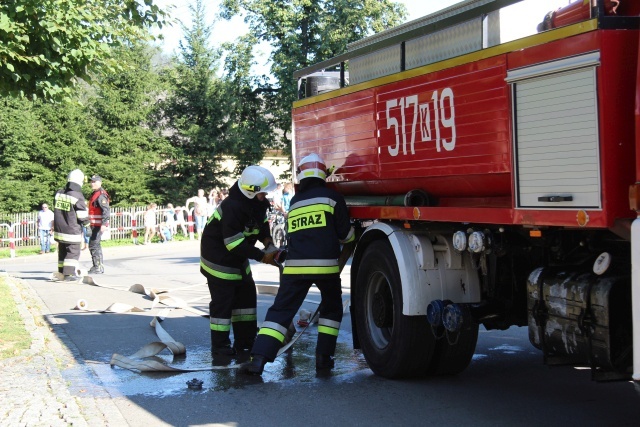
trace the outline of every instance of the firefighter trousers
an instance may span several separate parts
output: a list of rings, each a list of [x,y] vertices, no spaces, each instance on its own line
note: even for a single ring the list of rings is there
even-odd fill
[[[234,343],[233,347],[239,350],[249,350],[252,346],[255,339],[257,328],[257,317],[256,313],[257,297],[255,282],[250,274],[241,280],[227,280],[215,278],[208,278],[207,282],[212,300],[209,305],[210,312],[211,348],[231,346],[229,335],[232,327],[233,329]]]
[[[59,242],[58,255],[58,271],[66,276],[70,275],[74,276],[79,267],[79,261],[81,250],[81,243],[69,243]]]
[[[91,228],[92,232],[89,241],[89,250],[91,255],[92,261],[94,267],[101,267],[103,263],[103,258],[101,246],[101,238],[102,234],[100,226],[92,226]]]
[[[252,350],[252,354],[263,355],[269,362],[274,360],[280,347],[284,344],[287,329],[304,300],[312,284],[316,284],[321,293],[322,300],[319,311],[318,334],[316,349],[316,354],[334,356],[339,329],[343,314],[341,283],[340,276],[334,276],[330,278],[312,279],[300,278],[294,275],[281,275],[280,287],[273,304],[268,310],[265,320],[259,332]]]

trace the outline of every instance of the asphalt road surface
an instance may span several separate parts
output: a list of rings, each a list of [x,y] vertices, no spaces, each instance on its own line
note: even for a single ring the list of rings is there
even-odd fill
[[[43,301],[49,312],[48,321],[64,332],[63,341],[73,348],[78,362],[89,369],[92,375],[63,372],[73,393],[107,393],[128,425],[329,426],[379,426],[402,425],[465,426],[640,426],[640,387],[629,381],[602,383],[592,381],[590,371],[566,366],[544,367],[541,353],[529,344],[526,328],[512,328],[506,331],[481,331],[473,361],[467,370],[457,376],[395,381],[379,378],[369,370],[363,356],[352,348],[350,314],[345,314],[340,332],[335,368],[329,376],[316,376],[314,352],[317,329],[312,325],[289,352],[267,366],[263,377],[246,377],[233,370],[209,370],[211,363],[208,319],[182,309],[171,310],[161,325],[175,340],[185,344],[186,356],[174,357],[165,350],[155,359],[171,366],[196,371],[183,373],[140,373],[109,365],[112,354],[131,355],[150,342],[159,341],[149,321],[161,311],[148,297],[127,291],[134,284],[166,291],[197,309],[208,311],[208,290],[199,270],[199,246],[197,241],[104,249],[106,274],[93,276],[100,286],[49,282],[48,278],[56,268],[56,253],[0,261],[0,268],[27,281]],[[258,318],[260,323],[273,299],[270,287],[277,286],[277,268],[256,263],[251,266],[261,293],[258,298]],[[89,310],[103,310],[115,303],[128,304],[145,310],[137,313],[114,314],[75,310],[78,299],[85,299]],[[313,287],[303,307],[312,312],[319,301],[319,294]],[[349,300],[349,265],[342,274],[343,301]],[[203,382],[202,390],[188,389],[186,382],[195,378]],[[85,250],[80,258],[86,269],[90,267],[90,255]]]

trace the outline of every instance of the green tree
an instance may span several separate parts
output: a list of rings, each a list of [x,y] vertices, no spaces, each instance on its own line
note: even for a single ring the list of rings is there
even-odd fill
[[[163,91],[157,70],[151,65],[152,51],[143,44],[114,49],[114,57],[123,65],[119,72],[101,76],[94,80],[94,86],[80,85],[72,97],[73,101],[62,106],[40,100],[32,101],[25,98],[0,97],[0,177],[0,212],[19,212],[37,209],[43,201],[50,202],[56,189],[64,185],[68,172],[79,167],[88,176],[97,173],[101,175],[115,205],[145,204],[151,201],[163,202],[164,196],[156,187],[156,170],[171,147],[156,129],[156,104]],[[90,190],[86,185],[85,192],[88,197]]]
[[[0,2],[0,95],[39,97],[49,100],[70,99],[78,78],[88,80],[92,75],[114,70],[120,66],[112,55],[111,48],[128,44],[138,40],[152,38],[146,30],[155,25],[161,26],[165,23],[166,13],[150,0],[104,0],[99,2],[75,0],[13,0]]]
[[[267,2],[260,0],[222,0],[220,15],[227,20],[238,14],[243,14],[252,34],[260,41],[267,41],[271,46],[271,72],[276,80],[274,95],[266,98],[267,109],[273,113],[276,126],[282,130],[282,145],[289,147],[291,124],[290,112],[293,101],[297,99],[297,85],[292,76],[294,71],[345,52],[348,43],[399,24],[403,22],[407,14],[404,5],[388,0],[274,0]]]
[[[236,168],[233,172],[237,177],[246,166],[259,163],[264,157],[266,151],[277,148],[277,138],[275,120],[273,114],[266,110],[267,99],[272,95],[273,91],[265,81],[264,77],[252,76],[250,71],[255,62],[253,55],[253,50],[256,40],[253,36],[247,35],[240,38],[234,43],[225,43],[222,48],[227,52],[225,59],[225,85],[226,89],[225,108],[230,125],[225,136],[236,160]]]
[[[205,8],[202,0],[197,0],[190,8],[192,16],[191,28],[184,27],[185,39],[180,42],[177,64],[166,76],[170,89],[166,99],[162,104],[168,134],[173,150],[162,166],[163,178],[161,184],[163,191],[174,201],[193,195],[197,188],[209,188],[222,184],[224,179],[230,173],[223,168],[224,159],[232,150],[225,136],[229,126],[228,116],[224,110],[226,91],[224,83],[217,75],[220,59],[220,51],[209,47],[208,43],[212,26],[205,24]]]
[[[35,209],[44,201],[51,203],[55,190],[63,185],[69,172],[78,167],[85,170],[86,159],[92,154],[85,137],[88,129],[88,116],[79,103],[70,103],[63,109],[49,103],[31,102],[25,99],[0,98],[0,177],[0,212],[19,212]]]
[[[99,173],[103,178],[103,183],[112,198],[114,205],[147,204],[152,201],[164,202],[164,195],[155,188],[157,170],[171,149],[167,140],[157,132],[158,125],[156,121],[157,100],[165,93],[159,74],[152,64],[152,58],[157,52],[144,44],[138,43],[132,46],[117,48],[114,56],[123,67],[117,72],[103,76],[95,81],[95,95],[89,98],[89,110],[94,121],[88,136],[88,145],[93,150],[88,161],[90,167],[89,174]]]

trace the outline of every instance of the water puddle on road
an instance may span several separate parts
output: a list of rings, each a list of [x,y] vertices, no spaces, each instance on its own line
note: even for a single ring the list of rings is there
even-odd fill
[[[98,376],[103,386],[113,397],[140,395],[162,397],[173,396],[189,393],[202,393],[240,389],[258,384],[271,382],[295,384],[329,380],[336,382],[350,382],[353,374],[368,369],[362,353],[353,350],[351,333],[341,334],[337,345],[335,358],[337,366],[326,374],[317,374],[315,368],[315,350],[317,331],[315,327],[308,329],[305,333],[288,352],[280,356],[272,363],[267,364],[262,376],[250,376],[238,373],[237,369],[232,369],[178,373],[139,373],[116,367],[112,368],[107,364],[96,364],[90,365]],[[155,359],[179,369],[196,369],[207,368],[213,364],[209,346],[192,346],[184,356],[176,357],[162,353]],[[195,379],[203,382],[201,390],[188,389],[187,382]],[[104,355],[103,361],[110,359],[111,355]]]

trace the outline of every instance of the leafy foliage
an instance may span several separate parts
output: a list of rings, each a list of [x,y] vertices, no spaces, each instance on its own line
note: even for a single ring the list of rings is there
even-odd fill
[[[141,43],[130,47],[117,48],[116,55],[119,62],[124,65],[119,72],[102,77],[96,84],[96,94],[90,98],[89,110],[94,121],[93,126],[89,134],[89,146],[92,150],[90,161],[91,169],[90,174],[97,173],[103,177],[104,183],[115,205],[147,204],[153,201],[160,202],[162,197],[153,190],[157,169],[171,150],[169,142],[158,133],[155,119],[158,107],[156,101],[165,91],[157,71],[152,68],[152,57],[156,52]]]
[[[163,195],[156,192],[154,186],[155,170],[170,149],[168,142],[154,131],[157,127],[154,121],[156,101],[162,89],[157,72],[151,69],[152,52],[141,44],[127,48],[122,48],[113,54],[123,66],[120,72],[96,79],[92,88],[81,86],[72,99],[83,100],[86,105],[75,102],[65,104],[63,109],[57,104],[13,98],[0,98],[0,176],[0,211],[15,212],[37,209],[42,202],[51,202],[55,190],[64,185],[68,172],[78,167],[88,176],[97,173],[103,177],[103,185],[109,192],[115,205],[147,204],[151,201],[162,201]],[[88,197],[90,190],[87,186],[85,190]]]
[[[86,117],[79,105],[70,103],[65,109],[56,108],[53,104],[6,98],[0,100],[0,175],[4,177],[0,182],[0,210],[9,212],[30,210],[43,202],[50,202],[57,187],[66,181],[66,176],[71,170],[84,164],[84,160],[88,153],[88,149],[84,136],[86,132]]]
[[[267,150],[282,148],[278,146],[275,119],[266,109],[267,102],[273,91],[262,77],[255,77],[250,74],[251,67],[255,62],[252,54],[256,39],[251,36],[241,37],[236,43],[229,43],[222,46],[228,52],[225,58],[226,111],[229,116],[230,125],[226,136],[232,149],[232,153],[237,160],[234,175],[239,175],[246,166],[259,163],[263,158]]]
[[[349,42],[398,23],[405,14],[404,8],[388,0],[275,0],[269,3],[258,0],[223,0],[221,15],[227,17],[244,12],[252,33],[215,49],[208,45],[212,27],[205,22],[204,0],[197,0],[192,8],[192,22],[181,45],[179,54],[160,70],[156,62],[157,54],[146,45],[148,26],[163,23],[165,15],[149,0],[107,0],[99,2],[81,2],[77,0],[16,0],[0,3],[0,189],[0,212],[17,212],[37,209],[42,202],[51,202],[54,191],[65,183],[68,172],[79,167],[87,176],[100,173],[115,205],[176,202],[194,194],[195,189],[223,186],[230,176],[237,176],[246,165],[258,163],[268,151],[289,149],[291,103],[296,99],[297,86],[291,77],[294,70],[342,53]],[[272,84],[269,77],[251,75],[255,45],[266,41],[272,45],[272,74],[277,83]],[[230,157],[237,160],[236,171],[224,169]],[[74,101],[59,105],[47,101],[63,99]]]
[[[104,0],[99,2],[74,0],[12,0],[0,2],[0,94],[34,98],[38,97],[48,100],[70,100],[78,78],[90,80],[91,75],[109,72],[119,68],[121,64],[113,57],[111,48],[120,46],[151,37],[145,30],[155,25],[162,26],[165,22],[166,13],[150,0]]]
[[[290,113],[292,104],[297,98],[297,85],[292,77],[294,71],[346,52],[347,44],[372,34],[402,23],[407,14],[405,6],[390,0],[274,0],[267,2],[260,0],[222,0],[220,15],[226,19],[244,13],[252,35],[258,40],[268,42],[272,47],[271,59],[272,63],[271,71],[277,82],[272,96],[267,98],[267,110],[273,112],[274,124],[283,131],[278,144],[289,148],[291,126]]]
[[[226,91],[224,83],[216,74],[219,66],[220,56],[219,50],[210,48],[208,42],[212,27],[205,24],[205,7],[202,0],[197,0],[190,8],[192,15],[192,27],[184,28],[185,41],[180,43],[180,55],[176,59],[177,65],[166,73],[165,78],[171,89],[165,101],[161,103],[166,125],[169,129],[168,138],[173,149],[162,166],[161,171],[160,186],[170,199],[174,200],[192,192],[199,188],[208,188],[219,185],[228,173],[223,167],[224,157],[232,151],[229,142],[225,135],[229,126],[228,115],[225,110],[226,100]]]

